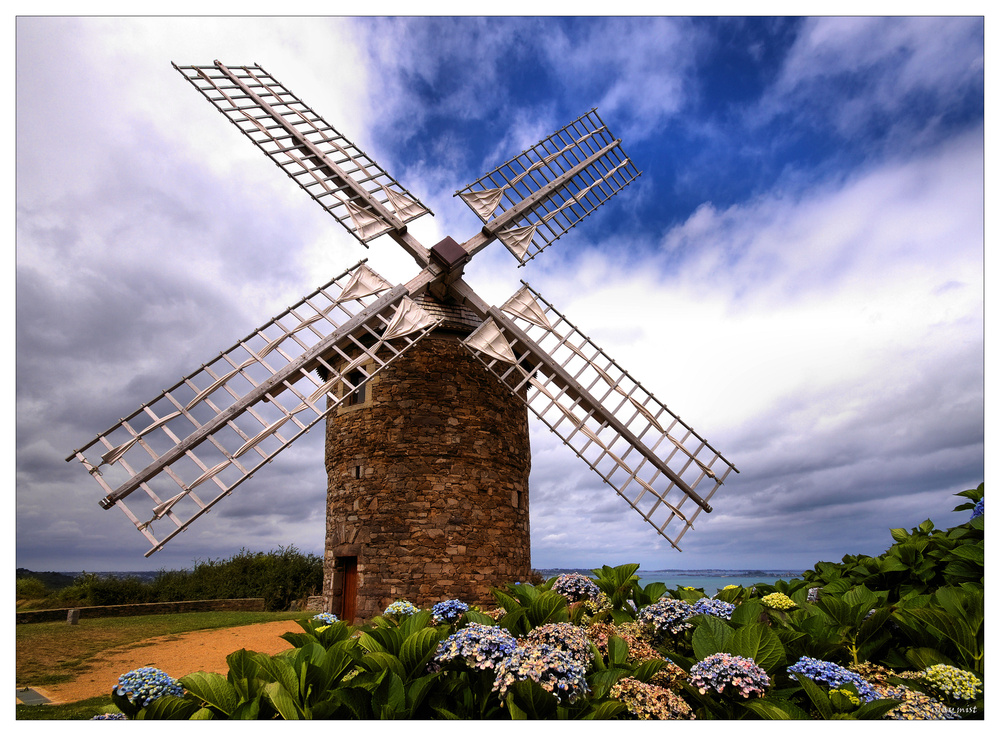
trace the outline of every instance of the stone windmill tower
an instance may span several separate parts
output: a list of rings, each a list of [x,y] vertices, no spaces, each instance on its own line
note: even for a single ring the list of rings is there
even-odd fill
[[[526,283],[499,308],[485,303],[462,278],[466,262],[496,239],[523,265],[640,175],[594,109],[458,192],[483,222],[483,228],[462,244],[449,237],[428,249],[407,232],[406,223],[430,211],[364,153],[259,66],[228,67],[217,61],[212,65],[174,67],[290,177],[363,244],[385,234],[414,258],[420,271],[406,284],[391,285],[363,261],[326,283],[67,457],[79,460],[104,491],[101,507],[118,506],[151,544],[152,555],[322,419],[326,421],[328,492],[324,595],[329,609],[346,618],[367,618],[398,597],[422,606],[450,597],[485,603],[492,584],[525,577],[530,569],[528,478],[530,467],[527,419],[529,409],[675,548],[734,467]],[[137,491],[151,509],[136,514],[124,501]]]

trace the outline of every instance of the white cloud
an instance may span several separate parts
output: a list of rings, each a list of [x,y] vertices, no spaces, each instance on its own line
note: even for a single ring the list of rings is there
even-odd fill
[[[592,101],[606,121],[611,114],[623,124],[615,129],[616,135],[633,140],[644,138],[663,128],[664,121],[677,114],[692,94],[689,78],[696,64],[699,50],[706,39],[687,18],[646,18],[640,25],[626,18],[588,19],[579,21],[570,37],[560,28],[546,40],[544,48],[553,69],[563,84],[584,99],[596,90],[600,97]]]
[[[980,85],[983,72],[983,26],[981,17],[921,17],[907,18],[873,17],[824,17],[806,19],[784,62],[783,68],[761,108],[765,114],[806,114],[832,123],[842,135],[856,134],[868,127],[899,123],[897,114],[907,106],[945,111],[962,100],[969,88]],[[937,121],[933,114],[922,123],[932,127]],[[913,118],[905,116],[905,125],[912,126]],[[935,103],[930,107],[922,97],[928,97]]]

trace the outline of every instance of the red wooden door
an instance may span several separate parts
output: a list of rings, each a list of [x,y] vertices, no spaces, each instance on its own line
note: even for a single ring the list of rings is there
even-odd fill
[[[357,579],[357,557],[343,557],[344,565],[343,590],[341,600],[341,611],[339,615],[340,619],[349,623],[353,621],[356,613]]]

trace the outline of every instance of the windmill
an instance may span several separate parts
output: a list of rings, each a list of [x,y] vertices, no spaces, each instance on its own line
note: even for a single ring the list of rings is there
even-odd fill
[[[529,410],[675,548],[735,467],[526,283],[499,308],[485,303],[463,279],[463,268],[476,253],[498,239],[523,266],[640,175],[594,109],[457,192],[483,222],[481,230],[460,244],[448,236],[428,249],[407,232],[407,223],[431,211],[368,156],[259,66],[228,67],[218,61],[205,66],[174,66],[203,96],[363,245],[385,234],[414,258],[420,271],[406,284],[391,284],[362,261],[312,292],[71,454],[103,489],[102,508],[119,507],[156,552],[320,421],[325,419],[328,486],[324,603],[344,618],[369,617],[400,597],[423,606],[449,596],[480,603],[498,581],[525,578],[530,570],[528,502]]]

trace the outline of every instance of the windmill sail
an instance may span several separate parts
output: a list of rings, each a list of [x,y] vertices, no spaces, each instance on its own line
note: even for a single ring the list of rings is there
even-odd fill
[[[408,350],[441,320],[432,318],[410,299],[404,286],[393,287],[362,263],[320,288],[103,433],[71,456],[81,461],[107,495],[100,504],[106,508],[117,504],[153,545],[147,556],[159,549],[340,404],[386,366]],[[151,526],[162,519],[170,520],[167,535],[157,538]],[[132,510],[142,504],[150,505],[150,511]]]
[[[388,231],[403,232],[406,223],[430,211],[375,162],[259,66],[227,66],[217,61],[211,66],[174,66],[187,79],[258,147],[363,244]]]
[[[640,175],[594,109],[456,193],[462,198],[485,224],[484,230],[496,236],[523,265]]]
[[[710,499],[735,467],[691,428],[652,395],[527,285],[500,309],[490,308],[491,320],[482,327],[491,331],[486,339],[474,332],[463,344],[584,461],[675,548],[701,512],[711,510]]]

